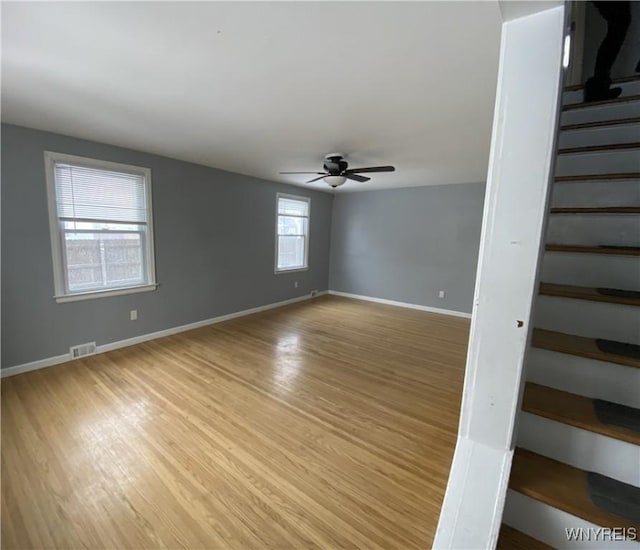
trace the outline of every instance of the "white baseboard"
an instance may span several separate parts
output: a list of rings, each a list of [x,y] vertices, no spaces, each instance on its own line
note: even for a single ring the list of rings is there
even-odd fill
[[[280,307],[314,298],[309,294],[299,297],[244,310],[167,329],[97,346],[96,353],[102,353],[126,347],[159,338],[210,325]],[[23,364],[1,369],[0,373],[2,378],[40,369],[67,362],[71,360],[69,353]],[[320,291],[315,296],[326,295],[328,291]]]
[[[71,360],[71,355],[68,353],[61,355],[47,358],[11,367],[1,369],[0,374],[2,378],[19,374],[25,372],[46,368],[55,365],[66,362]]]
[[[379,298],[342,292],[338,291],[328,290],[329,294],[378,303],[395,306],[441,314],[471,319],[471,314],[469,313],[433,307]]]

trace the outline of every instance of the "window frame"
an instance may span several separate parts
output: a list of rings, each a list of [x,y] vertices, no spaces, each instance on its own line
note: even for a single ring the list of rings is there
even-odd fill
[[[307,271],[309,268],[309,260],[308,262],[311,222],[311,197],[295,195],[283,193],[276,193],[276,200],[275,233],[275,257],[274,274],[280,274]],[[303,267],[287,268],[282,269],[278,268],[279,246],[278,220],[279,216],[279,202],[281,198],[295,200],[307,203],[307,230],[304,236],[304,263]]]
[[[61,303],[157,290],[158,285],[156,281],[154,240],[153,235],[153,224],[151,170],[144,167],[49,151],[44,151],[46,184],[54,280],[54,298],[56,302]],[[142,247],[147,260],[143,264],[143,272],[147,280],[142,284],[106,289],[77,292],[68,292],[66,284],[66,255],[62,242],[63,232],[57,212],[56,190],[55,185],[55,162],[63,162],[83,167],[113,171],[142,176],[145,189],[146,227],[146,235]]]

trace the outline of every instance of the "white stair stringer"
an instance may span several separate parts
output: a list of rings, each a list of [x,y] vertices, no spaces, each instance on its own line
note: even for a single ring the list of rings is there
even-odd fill
[[[538,328],[592,338],[600,338],[635,344],[640,344],[640,307],[634,306],[550,296],[541,295],[537,297],[535,312],[535,326]]]
[[[640,369],[623,365],[537,348],[531,348],[527,357],[526,379],[531,382],[591,398],[604,400],[640,409]]]
[[[631,290],[640,290],[640,257],[558,252],[547,252],[543,255],[541,270],[541,281],[549,283],[564,284],[579,286],[613,288]]]
[[[503,518],[503,522],[509,526],[560,550],[640,550],[640,544],[635,540],[595,540],[589,541],[585,540],[569,541],[567,535],[567,529],[583,529],[585,533],[589,533],[588,529],[599,530],[599,526],[522,494],[509,488],[507,495]]]
[[[640,447],[636,445],[523,411],[519,417],[518,438],[518,447],[523,448],[586,471],[593,471],[640,488]]]

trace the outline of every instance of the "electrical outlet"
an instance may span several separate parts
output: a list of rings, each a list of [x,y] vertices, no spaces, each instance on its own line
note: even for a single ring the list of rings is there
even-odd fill
[[[295,281],[294,284],[294,288],[298,288],[298,281]]]
[[[136,311],[135,309],[130,311],[130,320],[132,321],[136,321],[138,317],[137,313],[137,309]]]
[[[445,292],[444,290],[440,290],[438,296],[440,298],[444,298],[445,296]]]

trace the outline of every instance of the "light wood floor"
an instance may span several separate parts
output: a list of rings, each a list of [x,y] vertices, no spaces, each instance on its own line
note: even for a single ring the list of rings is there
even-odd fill
[[[467,320],[335,297],[317,299],[2,380],[2,548],[127,548],[176,547],[233,549],[342,548],[385,549],[430,548],[447,479],[457,427],[468,331]]]

